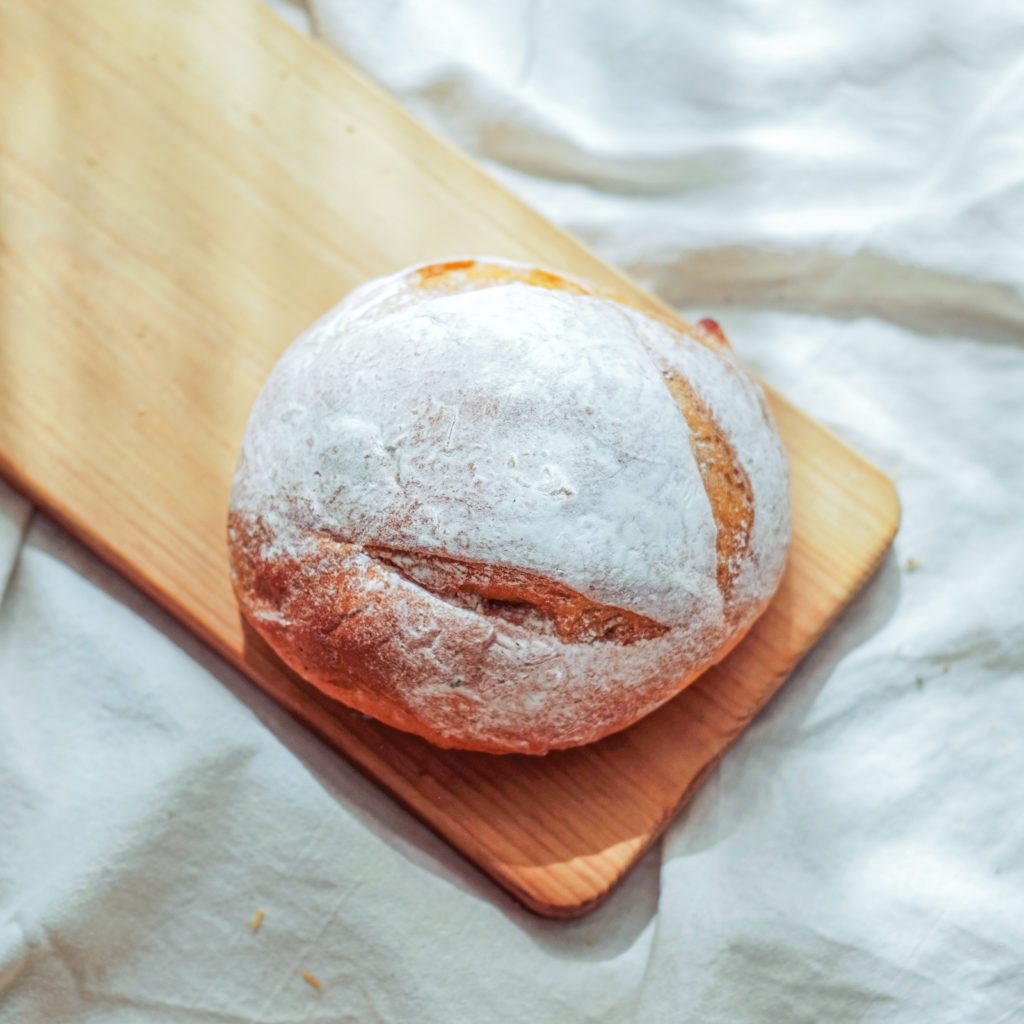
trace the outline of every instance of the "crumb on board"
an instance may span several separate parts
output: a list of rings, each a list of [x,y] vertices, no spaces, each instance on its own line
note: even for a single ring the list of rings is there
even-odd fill
[[[948,673],[950,669],[950,661],[945,661],[947,662],[943,662],[941,666],[943,673]]]
[[[265,917],[265,912],[263,908],[259,908],[249,923],[253,932],[258,931]]]
[[[915,677],[915,686],[919,689],[923,689],[924,683],[925,681],[923,676],[919,675]]]
[[[322,991],[323,986],[319,979],[306,970],[302,970],[302,977],[306,982],[319,991]]]
[[[921,563],[918,558],[911,556],[906,559],[905,566],[905,570],[908,572],[913,572],[921,567]]]

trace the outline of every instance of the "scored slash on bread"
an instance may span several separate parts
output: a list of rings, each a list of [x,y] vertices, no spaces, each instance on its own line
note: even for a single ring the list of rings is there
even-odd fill
[[[516,566],[494,565],[444,554],[406,551],[368,543],[362,548],[371,558],[394,569],[404,578],[447,601],[541,632],[553,633],[564,643],[616,642],[626,645],[664,634],[669,627],[637,613],[595,601],[552,578]]]
[[[445,746],[537,753],[590,741],[624,727],[661,704],[731,649],[768,602],[781,575],[790,534],[786,459],[760,390],[745,372],[713,320],[687,330],[660,311],[543,270],[502,261],[462,259],[416,267],[364,285],[293,343],[272,373],[251,416],[233,490],[229,533],[236,594],[249,622],[293,669],[344,703]]]

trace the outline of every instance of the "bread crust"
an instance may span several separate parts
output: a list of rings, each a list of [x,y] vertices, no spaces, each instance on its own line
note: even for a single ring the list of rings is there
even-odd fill
[[[363,286],[289,348],[253,410],[236,477],[228,523],[232,574],[239,605],[249,622],[289,666],[327,694],[367,714],[443,746],[493,752],[541,753],[592,741],[627,726],[667,700],[731,650],[763,610],[780,580],[789,539],[788,472],[784,452],[762,394],[740,365],[717,324],[706,320],[688,331],[649,308],[546,270],[496,260],[468,259],[418,266]],[[507,359],[508,318],[522,310],[523,358],[546,359],[565,339],[537,335],[537,322],[565,324],[602,354],[575,386],[551,383],[559,399],[553,409],[537,374],[519,388],[516,366],[490,386],[480,363],[481,387],[454,356],[450,377],[463,375],[455,415],[460,442],[417,386],[416,369],[387,364],[389,339],[413,363],[420,350],[402,348],[408,336],[427,331],[435,360],[456,348]],[[496,455],[505,437],[516,438],[524,406],[569,419],[559,436],[561,459],[522,468],[548,435],[541,423],[505,462]],[[346,374],[310,385],[309,368],[343,360],[381,362],[380,374],[358,388]],[[366,437],[368,420],[402,425],[397,449],[417,453],[409,468],[388,461]],[[624,509],[604,500],[595,466],[611,462],[630,478]],[[670,572],[653,557],[642,560],[644,536],[661,532],[687,550]],[[516,522],[515,494],[549,517],[532,535],[529,510]],[[498,339],[488,348],[472,347],[476,322]],[[535,483],[555,465],[551,491],[537,498]],[[636,450],[666,417],[674,419],[646,450]],[[318,426],[326,417],[349,443],[331,446],[335,433]],[[505,429],[491,430],[491,419],[511,404]],[[676,447],[675,462],[660,464],[657,447]],[[630,531],[630,516],[650,524],[639,540]],[[608,367],[621,353],[620,376],[605,382]],[[653,496],[630,510],[630,490]],[[635,404],[621,394],[642,377]],[[364,470],[376,458],[387,462],[386,471]],[[530,492],[514,491],[529,470]],[[573,366],[574,349],[560,354]]]

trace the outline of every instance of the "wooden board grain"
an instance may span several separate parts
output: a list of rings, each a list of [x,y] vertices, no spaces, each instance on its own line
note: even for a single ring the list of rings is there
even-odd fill
[[[794,543],[786,577],[770,609],[730,657],[669,704],[629,730],[594,745],[538,758],[449,753],[343,710],[291,675],[242,628],[228,580],[225,519],[231,476],[249,408],[272,362],[295,334],[361,280],[416,261],[472,252],[527,259],[628,291],[636,287],[491,181],[477,166],[419,126],[388,97],[322,46],[294,33],[256,0],[178,0],[135,4],[112,0],[66,0],[58,5],[0,0],[0,467],[7,476],[528,906],[550,916],[575,916],[596,905],[632,865],[879,563],[900,516],[894,488],[881,473],[777,395],[770,398],[793,463]]]

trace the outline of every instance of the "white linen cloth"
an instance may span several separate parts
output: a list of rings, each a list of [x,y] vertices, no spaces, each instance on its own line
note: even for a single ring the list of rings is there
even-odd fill
[[[522,910],[152,605],[13,493],[0,489],[0,1019],[6,1022],[330,1021],[1005,1022],[1024,1019],[1024,249],[1024,11],[1002,2],[614,2],[422,0],[385,4],[316,0],[312,26],[440,132],[479,156],[503,182],[687,313],[718,317],[738,350],[778,388],[897,477],[905,515],[892,555],[622,888],[588,919],[546,922]],[[258,933],[247,922],[260,906],[267,914]]]

